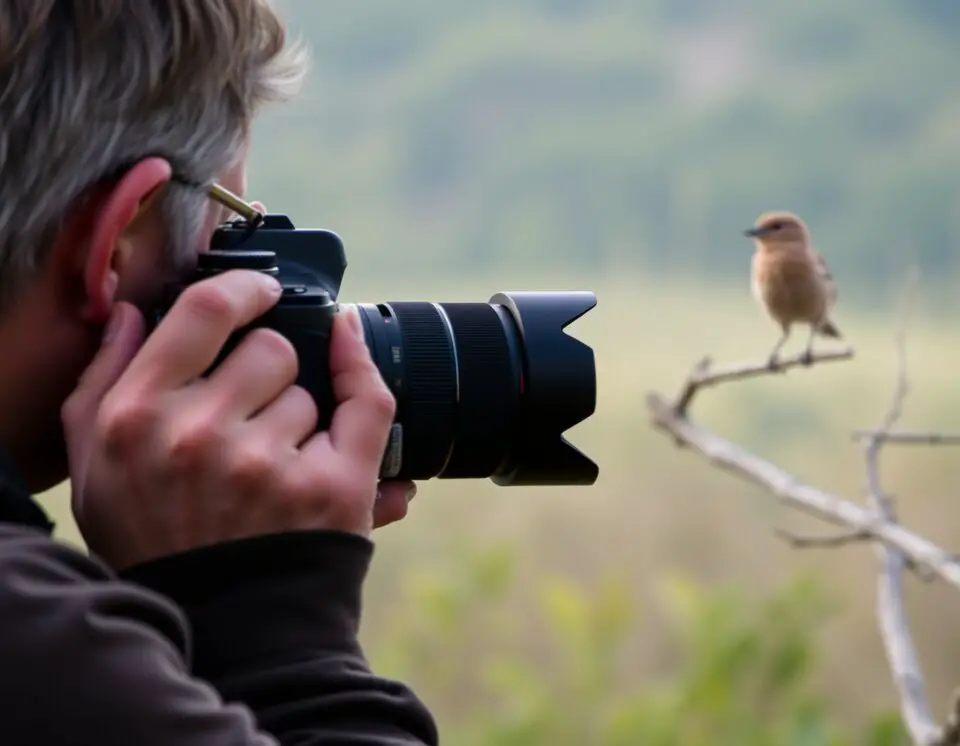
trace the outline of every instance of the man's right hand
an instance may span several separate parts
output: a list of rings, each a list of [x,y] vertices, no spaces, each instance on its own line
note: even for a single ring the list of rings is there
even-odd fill
[[[117,569],[193,548],[262,534],[307,529],[332,529],[368,535],[373,526],[379,468],[395,409],[394,399],[369,356],[355,312],[338,314],[334,321],[330,350],[331,373],[337,406],[329,432],[316,433],[317,409],[309,393],[294,384],[299,369],[293,345],[273,330],[254,329],[207,379],[200,376],[212,365],[231,333],[268,311],[279,300],[279,284],[266,274],[233,270],[188,287],[145,343],[143,318],[133,306],[118,303],[99,353],[64,406],[63,419],[69,455],[75,519],[90,549]]]

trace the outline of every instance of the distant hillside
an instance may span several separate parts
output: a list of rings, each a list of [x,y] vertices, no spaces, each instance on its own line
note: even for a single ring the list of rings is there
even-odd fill
[[[785,207],[804,213],[845,287],[875,290],[898,277],[907,261],[919,259],[928,276],[954,272],[960,226],[960,4],[935,0],[808,0],[793,3],[741,0],[494,0],[480,4],[457,0],[290,0],[280,3],[293,30],[313,48],[314,68],[304,99],[269,114],[259,129],[252,183],[274,208],[283,207],[302,223],[324,224],[349,240],[351,261],[401,269],[558,262],[587,269],[634,259],[650,267],[684,267],[742,277],[749,247],[739,232],[762,210]]]

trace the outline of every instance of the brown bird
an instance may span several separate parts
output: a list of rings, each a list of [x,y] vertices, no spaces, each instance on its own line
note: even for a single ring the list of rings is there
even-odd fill
[[[817,335],[838,339],[842,338],[840,331],[829,317],[837,299],[837,287],[823,257],[811,247],[809,231],[801,218],[791,212],[770,212],[760,215],[753,227],[743,232],[754,239],[756,249],[752,261],[752,292],[767,314],[782,328],[782,335],[770,355],[769,364],[772,369],[777,366],[779,352],[788,339],[793,324],[809,324],[810,332],[802,360],[808,365],[813,362],[812,346]]]

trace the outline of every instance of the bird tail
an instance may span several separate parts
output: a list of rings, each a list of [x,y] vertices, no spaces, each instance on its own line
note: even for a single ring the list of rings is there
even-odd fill
[[[838,339],[842,339],[842,336],[837,326],[827,318],[818,328],[818,333],[823,336]]]

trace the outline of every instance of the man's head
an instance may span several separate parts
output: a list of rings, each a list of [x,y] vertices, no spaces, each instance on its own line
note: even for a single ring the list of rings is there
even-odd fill
[[[304,71],[300,52],[285,47],[284,28],[266,0],[9,0],[0,5],[0,357],[0,447],[10,450],[34,487],[42,488],[65,477],[58,408],[95,352],[102,327],[117,299],[148,307],[167,280],[189,269],[225,213],[207,199],[203,186],[216,179],[238,194],[244,192],[246,156],[252,119],[262,103],[287,97]]]

